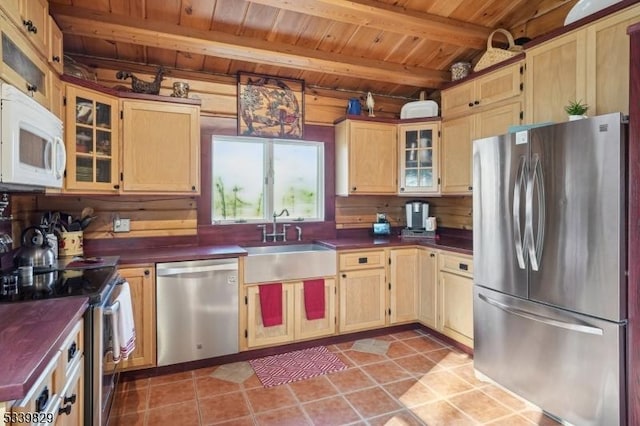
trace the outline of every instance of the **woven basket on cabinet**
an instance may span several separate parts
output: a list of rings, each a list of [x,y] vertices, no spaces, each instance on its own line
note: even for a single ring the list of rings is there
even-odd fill
[[[507,30],[501,29],[497,29],[490,34],[487,43],[487,49],[475,66],[473,71],[479,71],[499,62],[503,61],[519,54],[523,50],[522,46],[515,45],[513,37]],[[506,49],[497,48],[492,45],[494,35],[498,32],[506,36],[509,44],[508,48]]]

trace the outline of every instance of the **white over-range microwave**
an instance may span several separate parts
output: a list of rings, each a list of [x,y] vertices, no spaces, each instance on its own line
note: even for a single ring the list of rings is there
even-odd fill
[[[56,116],[33,99],[9,84],[0,82],[0,190],[21,190],[25,191],[41,190],[45,188],[62,188],[66,159],[66,153],[63,138],[63,123]]]

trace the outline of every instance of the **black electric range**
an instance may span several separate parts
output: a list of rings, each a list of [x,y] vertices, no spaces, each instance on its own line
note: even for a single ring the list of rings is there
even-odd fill
[[[22,276],[18,269],[3,272],[0,276],[0,303],[4,303],[55,298],[73,296],[85,296],[89,298],[89,304],[94,305],[100,303],[109,289],[115,285],[119,278],[115,264],[109,263],[67,267],[60,265],[59,267],[46,270],[36,270],[31,277]]]

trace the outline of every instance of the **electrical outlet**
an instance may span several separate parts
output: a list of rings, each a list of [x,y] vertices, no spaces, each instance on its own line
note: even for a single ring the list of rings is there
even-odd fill
[[[130,232],[130,219],[126,218],[117,218],[113,220],[113,232]]]

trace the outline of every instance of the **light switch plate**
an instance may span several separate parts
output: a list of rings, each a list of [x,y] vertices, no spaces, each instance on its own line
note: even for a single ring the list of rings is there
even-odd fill
[[[122,232],[130,232],[130,219],[126,218],[119,218],[113,220],[113,231],[117,233]]]

